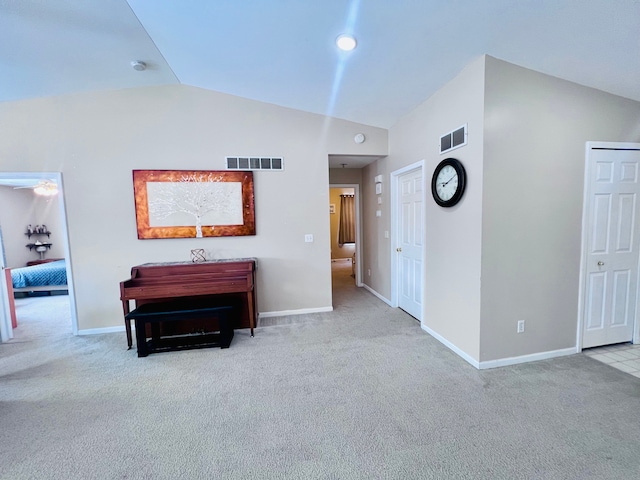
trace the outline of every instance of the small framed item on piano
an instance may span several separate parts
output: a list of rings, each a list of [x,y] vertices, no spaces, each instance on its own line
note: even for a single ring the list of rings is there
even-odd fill
[[[253,171],[197,171],[175,170],[133,170],[133,179],[138,239],[174,238],[187,238],[256,235],[255,220]]]

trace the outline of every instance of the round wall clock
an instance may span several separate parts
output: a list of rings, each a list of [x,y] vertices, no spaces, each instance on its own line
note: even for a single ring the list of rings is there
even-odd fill
[[[450,207],[456,205],[462,197],[466,186],[466,172],[461,162],[453,158],[447,158],[439,163],[434,171],[431,184],[432,195],[436,203],[443,207]]]

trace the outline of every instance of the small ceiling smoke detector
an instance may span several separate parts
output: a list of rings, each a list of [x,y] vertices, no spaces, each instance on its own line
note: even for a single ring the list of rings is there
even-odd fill
[[[336,43],[339,48],[344,51],[350,51],[356,48],[357,44],[355,37],[351,35],[347,34],[342,34],[336,38]]]
[[[132,68],[137,71],[144,71],[147,67],[146,63],[142,61],[132,61],[131,64]]]

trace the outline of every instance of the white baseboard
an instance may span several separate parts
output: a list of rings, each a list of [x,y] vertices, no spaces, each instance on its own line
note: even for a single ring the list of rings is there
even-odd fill
[[[393,307],[391,301],[384,297],[380,294],[367,285],[366,284],[362,284],[361,286],[378,298],[384,302],[388,305]]]
[[[291,310],[266,312],[259,312],[259,318],[264,318],[285,316],[290,315],[300,315],[314,313],[321,313],[334,311],[332,306],[327,307],[314,308]]]
[[[421,328],[444,345],[457,354],[473,366],[478,369],[480,369],[480,363],[472,357],[462,350],[437,333],[428,327],[421,323]]]
[[[474,367],[481,370],[494,368],[554,358],[579,353],[577,347],[574,347],[519,356],[479,362],[456,346],[434,331],[421,323],[421,328],[457,354]]]
[[[529,362],[549,359],[579,353],[577,347],[569,348],[551,351],[537,353],[520,356],[480,362],[479,369],[487,369]]]
[[[300,315],[314,313],[321,313],[334,311],[332,306],[327,307],[314,308],[280,311],[264,312],[260,312],[257,317],[261,318],[278,317],[290,315]],[[101,328],[85,329],[78,330],[78,335],[87,335],[111,333],[122,332],[126,331],[124,325],[119,326],[105,327]],[[135,331],[135,325],[132,321],[132,331]]]
[[[124,324],[120,326],[116,326],[99,328],[87,329],[82,329],[78,330],[78,335],[87,335],[102,334],[109,333],[124,332],[125,330]],[[136,330],[134,325],[132,322],[132,330]]]

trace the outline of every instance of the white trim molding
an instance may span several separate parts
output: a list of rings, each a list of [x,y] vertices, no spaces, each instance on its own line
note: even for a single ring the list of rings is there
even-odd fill
[[[392,307],[394,307],[389,299],[386,298],[371,288],[371,287],[366,284],[362,284],[363,288],[371,293],[379,299],[384,302],[388,305]]]
[[[100,328],[84,329],[78,330],[77,334],[81,336],[84,335],[90,335],[103,334],[125,332],[125,328],[124,324],[119,326],[105,327]],[[135,330],[135,326],[132,321],[132,330]]]
[[[555,358],[579,353],[578,347],[572,347],[570,348],[562,349],[519,356],[480,362],[479,369],[488,369],[524,363]]]
[[[338,184],[329,184],[329,189],[336,188],[350,188],[354,190],[355,214],[355,222],[356,228],[355,237],[355,244],[356,264],[355,273],[356,275],[355,282],[357,286],[362,286],[362,258],[361,254],[362,248],[362,221],[360,193],[360,185],[356,183],[355,184],[347,183],[340,183]]]
[[[427,199],[426,159],[423,159],[394,171],[390,175],[390,226],[391,234],[389,255],[390,253],[391,281],[391,300],[389,305],[395,308],[399,306],[398,293],[398,269],[397,260],[398,254],[396,250],[398,242],[398,205],[399,177],[404,174],[416,170],[420,170],[422,174],[422,199],[423,205],[426,205]],[[422,257],[423,256],[421,276],[421,285],[425,286],[426,272],[425,266],[426,254],[426,250],[423,245]],[[421,309],[419,321],[424,318],[424,301]],[[426,221],[423,211],[423,216],[421,220],[424,228]]]
[[[292,310],[281,311],[263,312],[258,314],[258,319],[262,318],[277,317],[291,315],[301,315],[315,313],[324,313],[333,311],[333,306],[328,307],[312,308]],[[78,335],[88,335],[124,332],[125,330],[124,324],[119,326],[88,329],[83,329],[78,331]],[[132,321],[132,330],[135,330],[135,323]]]
[[[315,313],[322,313],[334,311],[332,306],[327,307],[311,308],[304,309],[290,310],[281,311],[263,312],[259,313],[259,318],[266,318],[283,316],[292,315],[299,315]]]
[[[0,172],[0,178],[10,180],[18,179],[21,180],[53,180],[58,184],[57,207],[60,220],[61,230],[58,237],[60,242],[63,246],[66,264],[70,314],[71,318],[71,329],[73,335],[79,335],[79,329],[72,266],[72,261],[69,243],[68,224],[66,214],[65,198],[63,182],[63,176],[61,172]],[[2,331],[7,323],[5,317],[8,312],[8,305],[6,308],[0,303],[0,322],[2,322]],[[13,336],[12,332],[2,332],[2,338]]]
[[[428,327],[423,323],[421,323],[421,328],[426,332],[433,337],[473,366],[478,369],[480,369],[480,363],[472,357],[449,341],[433,330]]]
[[[585,304],[587,283],[588,245],[588,238],[590,226],[589,213],[588,205],[592,194],[590,183],[590,176],[592,173],[592,165],[590,161],[590,156],[593,149],[626,150],[640,150],[640,143],[620,142],[587,141],[585,144],[585,150],[583,190],[580,263],[579,278],[577,329],[576,330],[576,348],[579,353],[583,348],[584,318],[586,311]],[[633,328],[632,343],[636,344],[640,342],[640,323],[636,315],[635,324]],[[640,268],[637,281],[636,300],[636,310],[640,304]]]
[[[422,324],[421,328],[474,367],[480,370],[490,369],[495,368],[548,359],[571,355],[579,352],[578,348],[574,347],[519,356],[486,361],[478,361],[434,331]]]

